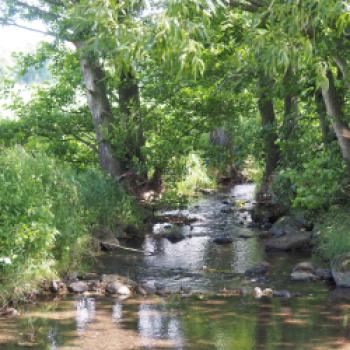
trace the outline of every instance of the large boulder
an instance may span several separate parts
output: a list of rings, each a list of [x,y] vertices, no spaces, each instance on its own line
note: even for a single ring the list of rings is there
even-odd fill
[[[284,216],[278,219],[271,227],[270,232],[273,237],[279,237],[285,235],[291,234],[300,231],[311,231],[313,228],[313,224],[305,218],[302,213],[296,213],[290,216]]]
[[[290,233],[279,237],[275,237],[268,239],[265,243],[265,249],[268,250],[289,251],[290,250],[300,250],[309,248],[311,246],[312,236],[311,232],[301,231],[295,231],[297,232]]]
[[[332,275],[337,286],[337,287],[350,288],[350,253],[342,255],[341,255],[332,260],[331,265],[331,269]]]

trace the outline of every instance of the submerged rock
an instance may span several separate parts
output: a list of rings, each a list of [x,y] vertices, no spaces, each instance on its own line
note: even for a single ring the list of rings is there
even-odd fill
[[[222,245],[230,244],[234,241],[233,240],[231,237],[225,236],[221,236],[214,238],[213,241],[215,244]]]
[[[225,214],[229,214],[233,212],[233,209],[229,208],[223,208],[225,209],[221,209],[220,212]]]
[[[244,274],[250,277],[260,275],[264,275],[268,272],[270,268],[270,264],[267,262],[264,261],[246,270]]]
[[[330,292],[330,299],[336,301],[342,301],[349,302],[350,300],[350,289],[348,288],[337,288]]]
[[[287,290],[275,290],[273,291],[273,295],[274,297],[285,298],[291,298],[292,296],[292,294]]]
[[[186,237],[183,232],[179,231],[175,231],[167,233],[166,233],[162,236],[167,239],[172,243],[177,243],[185,239]]]
[[[268,239],[265,243],[266,250],[278,250],[282,251],[295,250],[305,249],[311,247],[312,236],[311,232],[299,231],[301,232],[297,232],[279,237],[273,238]]]

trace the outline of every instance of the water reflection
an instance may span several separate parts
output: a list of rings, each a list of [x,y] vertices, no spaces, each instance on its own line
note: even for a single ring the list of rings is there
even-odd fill
[[[57,334],[58,330],[56,325],[54,328],[49,329],[47,337],[50,345],[50,350],[58,350],[57,338]]]
[[[169,340],[173,344],[172,349],[181,350],[183,349],[183,338],[180,320],[175,316],[168,312],[164,306],[158,306],[146,304],[142,304],[139,308],[139,314],[138,327],[140,336],[143,338],[143,346],[150,349],[153,348],[152,340],[156,339]]]
[[[94,319],[95,315],[95,299],[93,298],[85,298],[85,297],[77,301],[76,306],[76,323],[77,331],[80,332],[84,332],[89,322],[90,323]]]
[[[118,301],[113,305],[112,312],[112,318],[113,322],[118,323],[122,320],[123,312],[123,310],[122,303]]]

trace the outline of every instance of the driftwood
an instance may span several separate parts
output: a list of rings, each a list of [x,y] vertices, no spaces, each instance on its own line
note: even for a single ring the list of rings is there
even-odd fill
[[[117,244],[106,242],[101,242],[101,244],[105,246],[108,245],[110,251],[111,250],[116,250],[118,249],[128,251],[135,253],[139,253],[143,254],[145,253],[148,255],[154,255],[154,253],[152,252],[145,251],[140,249],[132,248],[120,245],[121,244]]]

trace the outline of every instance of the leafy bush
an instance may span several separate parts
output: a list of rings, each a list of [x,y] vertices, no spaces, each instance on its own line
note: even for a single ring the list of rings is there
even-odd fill
[[[303,164],[301,169],[290,169],[280,171],[280,177],[290,180],[295,192],[295,196],[292,203],[293,207],[298,207],[306,209],[315,210],[326,208],[337,201],[344,197],[346,189],[346,175],[345,168],[339,155],[330,151],[324,151],[314,158]]]

